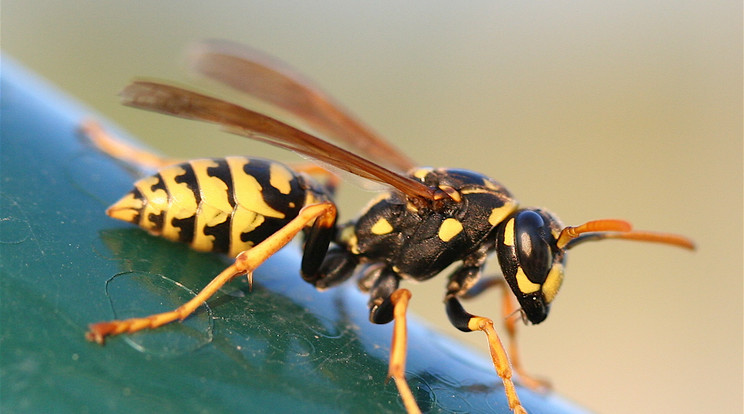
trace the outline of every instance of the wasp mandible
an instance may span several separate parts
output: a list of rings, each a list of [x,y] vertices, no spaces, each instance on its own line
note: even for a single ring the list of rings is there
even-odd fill
[[[212,280],[197,296],[173,311],[143,317],[90,324],[87,338],[102,345],[106,336],[154,328],[187,317],[222,286],[242,274],[251,281],[253,271],[301,232],[305,236],[300,276],[320,290],[333,287],[357,275],[360,288],[369,293],[369,320],[377,324],[394,323],[388,375],[394,380],[408,413],[420,412],[405,377],[406,341],[406,311],[412,293],[398,284],[405,279],[421,281],[431,279],[453,263],[459,264],[449,277],[444,300],[449,321],[459,330],[485,332],[493,364],[504,386],[508,404],[515,413],[526,413],[515,390],[511,372],[518,371],[522,382],[536,388],[540,383],[522,372],[515,344],[516,321],[508,316],[517,313],[533,325],[544,321],[563,280],[566,251],[589,240],[624,239],[663,243],[693,249],[693,242],[680,235],[633,230],[625,220],[594,220],[577,226],[564,226],[556,216],[545,209],[521,207],[506,187],[485,175],[462,169],[420,167],[284,64],[251,49],[227,42],[213,41],[203,43],[192,55],[194,70],[290,113],[319,135],[332,138],[361,153],[363,157],[271,117],[213,97],[158,82],[135,81],[121,92],[124,105],[217,124],[227,131],[294,151],[317,161],[390,187],[350,222],[339,224],[333,198],[338,178],[316,166],[291,168],[276,162],[246,157],[232,157],[175,162],[127,146],[89,125],[89,135],[101,150],[126,161],[159,168],[156,174],[136,182],[132,191],[106,210],[111,217],[134,223],[152,234],[191,245],[195,250],[225,253],[235,257],[234,262]],[[511,363],[490,318],[469,314],[459,300],[480,293],[492,286],[502,287],[506,330],[510,345]],[[486,260],[495,252],[504,278],[481,278]]]

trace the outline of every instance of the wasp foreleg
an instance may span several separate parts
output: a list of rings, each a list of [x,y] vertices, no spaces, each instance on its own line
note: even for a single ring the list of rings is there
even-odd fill
[[[506,352],[494,328],[494,324],[492,320],[488,318],[473,315],[464,310],[464,309],[454,294],[450,294],[445,297],[445,302],[448,316],[451,322],[454,326],[462,331],[467,332],[479,330],[484,332],[488,338],[489,348],[493,363],[496,371],[503,383],[509,407],[516,413],[527,413],[522,405],[517,394],[512,378],[512,370],[510,362]]]
[[[542,390],[549,389],[551,386],[547,380],[534,377],[525,371],[521,361],[517,338],[517,325],[519,320],[518,316],[521,314],[515,298],[506,284],[506,281],[500,276],[485,277],[480,280],[459,298],[467,299],[471,299],[492,288],[501,288],[502,294],[502,313],[504,325],[507,333],[508,341],[509,356],[511,361],[512,368],[518,375],[518,382],[522,385],[534,390]]]

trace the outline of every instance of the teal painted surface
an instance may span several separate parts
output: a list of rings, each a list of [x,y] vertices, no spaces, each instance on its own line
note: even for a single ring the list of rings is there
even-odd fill
[[[403,412],[394,383],[384,383],[392,325],[378,326],[368,323],[366,299],[352,284],[325,292],[317,292],[298,277],[299,250],[294,244],[273,257],[257,272],[252,293],[244,280],[230,284],[185,322],[153,331],[112,338],[102,348],[83,339],[87,324],[116,317],[140,316],[174,308],[189,298],[225,266],[226,258],[194,252],[180,245],[149,236],[145,232],[106,217],[103,209],[130,188],[135,173],[92,149],[77,135],[79,122],[92,114],[3,59],[0,224],[0,373],[0,410],[4,413],[48,412],[67,413],[94,412],[224,413],[229,412]],[[473,354],[455,341],[432,332],[413,317],[410,323],[408,377],[422,410],[432,412],[508,412],[502,387],[489,360]],[[577,412],[576,408],[553,395],[542,395],[519,389],[524,405],[533,413]]]

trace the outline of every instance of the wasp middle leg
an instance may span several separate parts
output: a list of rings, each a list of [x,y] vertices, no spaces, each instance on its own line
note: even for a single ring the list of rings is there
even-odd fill
[[[388,377],[393,379],[408,414],[415,414],[421,412],[405,377],[405,370],[407,350],[407,327],[406,314],[411,294],[409,290],[398,287],[400,277],[385,266],[378,266],[370,269],[364,278],[370,280],[374,280],[370,293],[370,322],[377,324],[385,324],[393,321],[393,334],[389,360]]]

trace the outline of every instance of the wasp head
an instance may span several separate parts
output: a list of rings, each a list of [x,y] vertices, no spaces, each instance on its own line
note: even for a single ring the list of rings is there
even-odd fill
[[[693,243],[685,237],[671,234],[642,231],[632,231],[629,223],[622,220],[607,219],[590,221],[579,226],[563,226],[558,218],[546,210],[534,208],[518,209],[497,227],[496,250],[504,277],[520,303],[523,316],[533,324],[541,323],[547,316],[551,305],[563,281],[566,250],[584,241],[616,238],[664,243],[686,248],[694,249]]]

